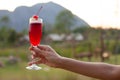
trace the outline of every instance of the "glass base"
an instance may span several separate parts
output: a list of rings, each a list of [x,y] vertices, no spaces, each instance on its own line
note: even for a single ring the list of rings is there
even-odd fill
[[[35,64],[31,64],[33,65],[26,67],[26,69],[31,70],[38,70],[43,69]]]

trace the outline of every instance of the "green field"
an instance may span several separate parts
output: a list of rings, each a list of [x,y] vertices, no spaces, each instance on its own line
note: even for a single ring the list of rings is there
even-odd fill
[[[97,80],[95,79],[94,79],[80,75],[64,70],[60,69],[57,69],[53,68],[55,69],[42,65],[42,68],[44,69],[37,71],[33,71],[27,70],[25,69],[26,65],[26,63],[20,63],[22,64],[7,67],[7,66],[3,68],[0,69],[0,80]]]
[[[25,70],[27,69],[25,68],[27,65],[28,60],[27,58],[29,54],[30,56],[30,53],[28,49],[28,46],[25,47],[5,48],[2,49],[1,47],[0,52],[0,61],[4,63],[4,67],[0,68],[0,80],[98,80],[96,79],[81,75],[71,72],[61,69],[52,68],[45,65],[40,65],[38,66],[42,66],[43,69],[38,71]],[[106,61],[106,63],[117,64],[119,64],[120,62],[120,55],[111,55],[110,59]],[[20,58],[20,61],[16,64],[10,64],[6,63],[8,62],[8,57],[11,55],[16,56]],[[63,56],[71,57],[71,53],[68,53],[72,50],[68,50],[64,48],[63,47],[62,51],[58,51],[60,50],[58,49],[54,46],[53,46],[56,50],[56,51],[60,53],[60,55],[62,55],[64,54],[60,52],[64,52],[65,55]],[[96,62],[98,61],[94,58],[92,58],[92,62]],[[81,60],[83,61],[87,61],[87,59],[85,58],[83,59]]]

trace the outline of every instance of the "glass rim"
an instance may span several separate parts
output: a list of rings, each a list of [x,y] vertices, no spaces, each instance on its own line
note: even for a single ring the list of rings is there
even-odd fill
[[[38,18],[37,20],[33,18],[30,18],[29,21],[29,23],[43,23],[43,19],[42,18]]]

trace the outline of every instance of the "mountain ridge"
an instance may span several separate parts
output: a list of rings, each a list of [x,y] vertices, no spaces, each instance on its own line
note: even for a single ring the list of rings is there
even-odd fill
[[[57,4],[53,2],[50,2],[46,3],[38,3],[29,7],[27,6],[22,6],[16,7],[14,11],[10,12],[12,11],[4,10],[0,10],[0,19],[5,16],[8,16],[9,18],[9,23],[10,27],[14,28],[15,30],[20,31],[24,29],[27,29],[29,24],[28,25],[29,18],[39,10],[40,6],[44,5],[43,6],[43,8],[39,14],[39,15],[44,21],[45,26],[47,27],[50,25],[48,24],[53,25],[55,23],[55,19],[56,17],[61,11],[66,10],[67,10],[67,9],[58,4]],[[82,26],[88,26],[90,25],[83,20],[77,16],[75,14],[76,20],[76,24]],[[51,25],[48,29],[51,27],[52,29],[52,27]]]

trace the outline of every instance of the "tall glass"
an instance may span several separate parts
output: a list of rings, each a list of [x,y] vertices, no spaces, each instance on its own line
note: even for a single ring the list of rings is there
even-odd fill
[[[33,47],[37,47],[38,43],[39,45],[41,40],[42,34],[42,26],[43,22],[42,24],[42,19],[35,15],[36,16],[31,17],[29,21],[29,37],[30,43]],[[38,70],[42,68],[40,67],[39,67],[35,64],[31,64],[33,65],[26,67],[27,69],[32,70]],[[36,58],[36,60],[37,60],[37,59]]]

